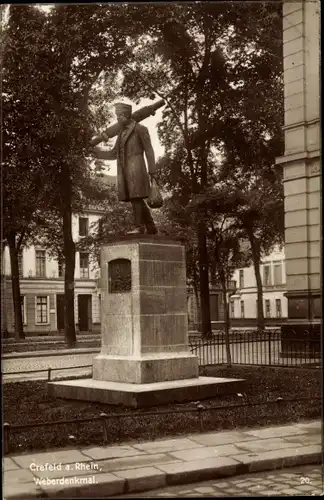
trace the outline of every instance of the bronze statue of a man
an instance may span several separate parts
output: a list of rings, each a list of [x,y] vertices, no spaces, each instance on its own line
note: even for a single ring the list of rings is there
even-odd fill
[[[96,147],[94,150],[97,158],[107,160],[117,160],[117,180],[118,198],[120,201],[131,202],[133,210],[135,224],[136,228],[132,233],[142,234],[146,232],[149,234],[156,234],[157,230],[151,214],[150,210],[145,201],[149,194],[150,183],[149,178],[154,179],[156,170],[155,158],[148,130],[146,127],[132,120],[132,106],[124,103],[115,103],[115,109],[117,120],[121,127],[114,147],[109,151],[102,150]],[[144,156],[144,152],[146,157],[148,170],[147,172]],[[102,134],[103,139],[107,140],[104,134]]]

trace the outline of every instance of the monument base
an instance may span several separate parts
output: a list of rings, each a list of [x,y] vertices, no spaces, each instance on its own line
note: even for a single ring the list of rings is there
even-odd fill
[[[93,379],[96,380],[122,383],[141,384],[195,378],[199,376],[198,357],[186,352],[176,354],[162,353],[147,355],[143,355],[138,357],[132,356],[115,356],[102,353],[95,357],[93,361]]]
[[[198,357],[189,352],[188,341],[188,323],[185,248],[178,242],[172,241],[163,237],[142,235],[129,235],[126,239],[118,238],[103,247],[101,251],[101,316],[102,346],[100,354],[93,359],[93,372],[92,379],[57,381],[48,383],[48,394],[53,397],[114,405],[122,405],[135,408],[202,400],[244,391],[245,380],[205,377],[199,377]]]
[[[89,401],[99,403],[114,405],[122,405],[135,408],[149,407],[168,404],[202,400],[239,392],[244,392],[245,381],[242,379],[218,378],[210,377],[198,377],[198,378],[143,384],[134,384],[103,381],[91,379],[84,379],[50,382],[48,384],[48,394],[52,397],[75,400]]]

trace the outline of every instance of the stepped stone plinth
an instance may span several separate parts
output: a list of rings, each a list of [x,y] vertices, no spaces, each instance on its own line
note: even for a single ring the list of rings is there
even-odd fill
[[[157,236],[128,235],[104,246],[101,252],[101,313],[102,345],[100,354],[93,359],[93,379],[87,379],[49,383],[48,388],[51,395],[62,398],[77,399],[138,407],[210,398],[224,393],[237,392],[244,381],[240,380],[199,377],[198,357],[189,352],[188,341],[186,270],[185,259],[185,249],[180,243]]]

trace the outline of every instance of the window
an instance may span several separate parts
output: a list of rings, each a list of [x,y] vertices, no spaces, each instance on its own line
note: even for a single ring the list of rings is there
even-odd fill
[[[282,299],[276,299],[276,316],[277,318],[281,318],[282,317],[281,300]]]
[[[263,269],[264,273],[264,283],[262,284],[266,285],[264,286],[271,285],[271,269],[270,265],[265,265]]]
[[[99,323],[101,320],[101,294],[98,294],[98,309]]]
[[[23,276],[23,252],[21,249],[18,254],[18,261],[19,277],[22,278]]]
[[[89,254],[87,253],[80,253],[80,277],[83,278],[89,278]]]
[[[282,263],[280,262],[275,262],[274,265],[274,285],[281,285],[282,283]]]
[[[26,305],[26,296],[22,295],[21,296],[21,302],[22,318],[23,324],[27,324]]]
[[[239,272],[239,287],[240,289],[244,288],[244,271],[242,268]]]
[[[79,236],[84,237],[84,236],[88,236],[89,230],[89,219],[84,217],[79,217]]]
[[[65,268],[64,261],[60,256],[58,259],[58,276],[62,278],[63,277],[64,277]]]
[[[241,319],[242,318],[246,317],[245,316],[244,303],[244,301],[240,301]]]
[[[231,318],[234,318],[235,316],[235,302],[236,301],[232,300],[230,302],[230,314]]]
[[[46,251],[44,250],[36,250],[36,276],[39,277],[45,277],[46,275]]]
[[[37,296],[36,299],[36,324],[47,324],[49,323],[48,304],[48,297],[46,296]]]
[[[270,318],[271,316],[271,308],[270,301],[271,300],[267,299],[265,301],[265,316],[266,318]]]

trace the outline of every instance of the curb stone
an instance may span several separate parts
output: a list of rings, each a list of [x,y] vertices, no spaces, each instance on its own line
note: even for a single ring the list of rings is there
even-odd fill
[[[47,357],[68,355],[83,354],[99,353],[102,349],[99,347],[91,347],[89,348],[79,348],[56,350],[34,351],[18,353],[9,353],[1,355],[1,359],[14,359],[20,358],[43,357]],[[3,374],[6,375],[5,371]]]
[[[56,487],[58,486],[43,487],[42,491],[33,483],[17,484],[17,488],[6,494],[6,483],[4,487],[4,500],[48,499],[53,498],[102,497],[122,495],[134,492],[144,492],[165,486],[187,484],[199,481],[216,479],[255,472],[268,471],[289,467],[304,465],[313,465],[321,463],[322,454],[320,446],[306,446],[296,450],[278,450],[281,454],[276,457],[274,452],[243,454],[238,455],[234,458],[224,457],[217,459],[206,459],[198,461],[168,464],[149,467],[136,468],[112,473],[96,474],[97,482],[93,484],[87,484],[80,486]],[[275,455],[271,458],[268,454]]]

